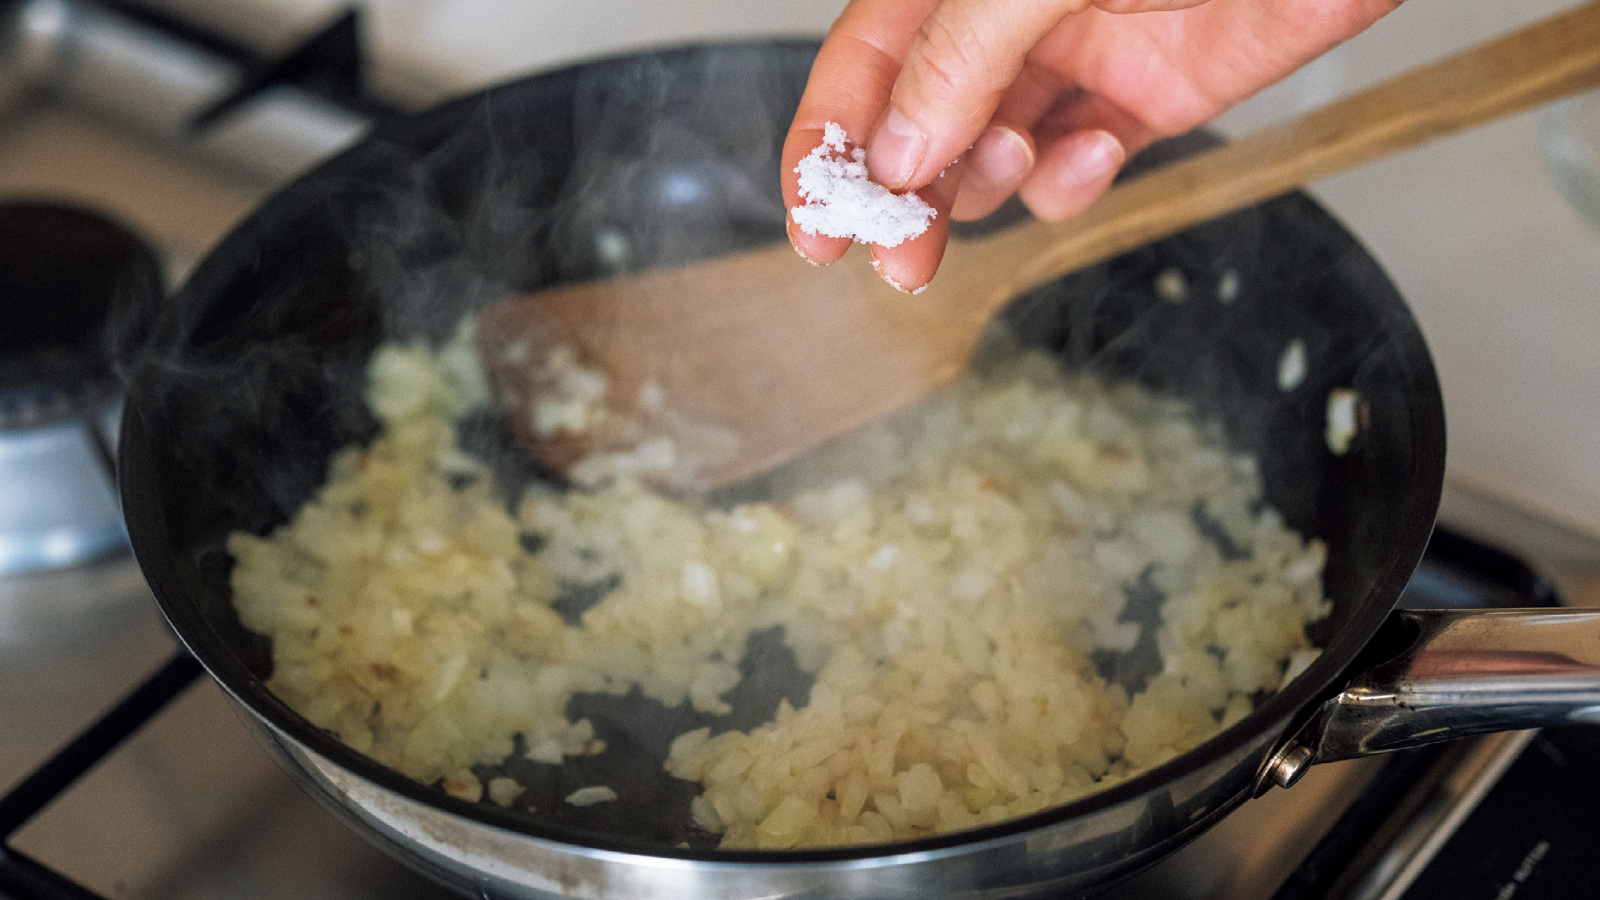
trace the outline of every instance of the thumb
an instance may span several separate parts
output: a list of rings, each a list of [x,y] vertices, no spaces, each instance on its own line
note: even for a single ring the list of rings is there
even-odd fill
[[[933,9],[914,38],[892,90],[889,106],[867,142],[867,164],[873,179],[895,190],[922,188],[975,142],[998,106],[1002,94],[1019,76],[1029,52],[1063,19],[1088,7],[1091,0],[1048,0],[1019,4],[1006,0],[946,0]]]

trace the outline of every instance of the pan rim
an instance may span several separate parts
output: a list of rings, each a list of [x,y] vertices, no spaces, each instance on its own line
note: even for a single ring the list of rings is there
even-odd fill
[[[804,850],[684,849],[539,824],[488,805],[462,801],[407,777],[346,746],[293,711],[254,677],[206,622],[199,603],[188,599],[157,511],[162,508],[153,459],[160,442],[137,399],[150,393],[151,371],[142,367],[130,382],[119,447],[119,482],[133,551],[163,611],[187,649],[236,702],[307,749],[359,777],[413,801],[495,828],[574,850],[730,866],[837,869],[909,863],[930,857],[957,855],[1080,819],[1137,799],[1222,760],[1257,742],[1272,742],[1293,717],[1329,689],[1389,615],[1427,543],[1442,490],[1445,451],[1442,418],[1435,429],[1415,418],[1427,401],[1413,406],[1413,433],[1419,437],[1409,475],[1410,484],[1423,488],[1394,532],[1402,537],[1388,549],[1384,566],[1364,597],[1352,602],[1353,614],[1306,671],[1239,721],[1174,759],[1066,804],[993,825],[901,842]],[[716,49],[816,46],[814,40],[784,39],[685,44],[678,48],[623,54],[578,66],[538,74],[462,98],[381,128],[351,150],[336,156],[264,203],[210,252],[172,305],[194,300],[232,269],[233,250],[259,242],[266,228],[264,210],[279,210],[287,204],[320,202],[304,185],[307,179],[336,177],[368,141],[399,140],[430,132],[462,110],[532,81],[661,54]],[[1409,394],[1427,397],[1442,411],[1437,376],[1419,326],[1408,316],[1407,327],[1389,335],[1405,355]],[[1371,258],[1354,236],[1314,200],[1299,192],[1287,196],[1303,200],[1336,227],[1330,232]],[[1395,288],[1372,262],[1388,291]]]

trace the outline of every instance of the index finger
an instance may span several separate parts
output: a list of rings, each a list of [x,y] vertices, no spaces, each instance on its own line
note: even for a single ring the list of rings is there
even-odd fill
[[[802,205],[795,167],[804,156],[823,142],[825,124],[838,123],[856,145],[863,145],[886,108],[906,54],[924,19],[941,0],[853,0],[833,25],[816,58],[782,152],[781,184],[786,208]],[[814,262],[828,264],[842,257],[851,243],[848,239],[806,233],[789,222],[789,235],[798,253]],[[935,226],[946,217],[946,210],[941,210]]]

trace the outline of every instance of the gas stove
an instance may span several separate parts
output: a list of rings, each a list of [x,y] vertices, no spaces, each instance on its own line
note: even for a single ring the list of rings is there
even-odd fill
[[[0,575],[0,898],[454,897],[345,829],[285,775],[250,737],[227,699],[173,640],[119,535],[77,559],[40,559]],[[27,11],[39,36],[74,19],[100,63],[75,70],[51,69],[24,92],[0,65],[0,200],[61,200],[106,214],[152,243],[168,287],[274,186],[357,137],[385,106],[348,89],[317,83],[330,71],[350,74],[339,21],[297,50],[264,59],[220,37],[123,5],[52,2],[0,3],[0,13]],[[1592,814],[1600,795],[1589,761],[1600,759],[1600,737],[1577,729],[1506,735],[1315,768],[1299,783],[1251,802],[1170,858],[1104,895],[1117,898],[1279,898],[1571,897],[1597,894],[1600,878],[1582,858],[1600,839]],[[1458,482],[1447,483],[1440,537],[1405,599],[1414,606],[1600,605],[1600,540]],[[85,461],[66,481],[102,505],[112,496],[94,435],[111,433],[115,402],[53,414]],[[7,440],[38,431],[35,424],[0,428],[0,461],[7,459]],[[0,467],[0,493],[35,480]]]

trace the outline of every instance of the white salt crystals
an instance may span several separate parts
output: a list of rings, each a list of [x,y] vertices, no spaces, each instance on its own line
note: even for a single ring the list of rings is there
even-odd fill
[[[859,148],[847,149],[848,138],[842,126],[829,121],[825,126],[824,141],[799,162],[795,169],[799,176],[799,192],[805,203],[790,209],[794,222],[806,232],[891,247],[924,232],[936,214],[935,210],[915,194],[896,194],[870,179],[865,162],[865,151]]]

